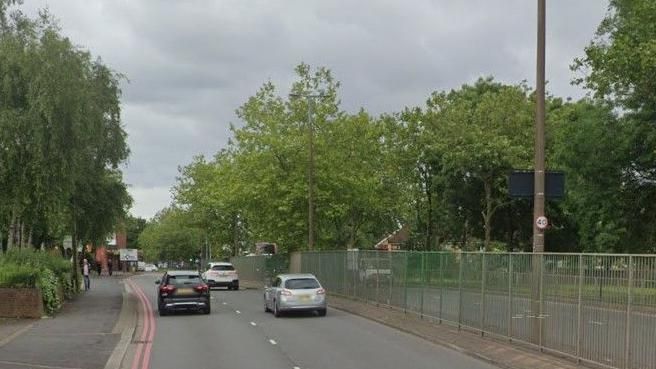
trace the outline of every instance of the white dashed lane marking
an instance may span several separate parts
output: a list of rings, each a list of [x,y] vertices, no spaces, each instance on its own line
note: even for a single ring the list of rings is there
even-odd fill
[[[234,311],[238,314],[242,313],[238,310]]]
[[[269,339],[269,341],[272,345],[276,345],[277,343],[275,340],[271,339]]]
[[[251,322],[249,323],[253,326],[256,326],[256,323],[255,322]]]

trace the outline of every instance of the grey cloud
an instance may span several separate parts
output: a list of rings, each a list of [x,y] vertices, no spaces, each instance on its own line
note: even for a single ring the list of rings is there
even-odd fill
[[[364,107],[374,113],[397,111],[408,105],[421,105],[432,91],[455,88],[484,75],[492,75],[503,82],[535,81],[535,0],[418,0],[410,2],[374,0],[364,1],[250,0],[246,1],[76,0],[34,0],[24,6],[30,13],[47,4],[60,20],[65,33],[129,78],[130,83],[123,83],[124,119],[132,151],[125,178],[132,185],[139,215],[153,216],[153,210],[166,205],[164,189],[173,185],[178,166],[188,163],[195,154],[211,155],[226,144],[229,136],[228,122],[237,122],[234,111],[266,81],[271,79],[285,93],[293,78],[293,67],[303,61],[315,66],[328,65],[342,84],[341,98],[344,108],[351,111]],[[569,83],[572,77],[569,65],[591,38],[607,7],[608,0],[549,0],[548,5],[548,70],[549,88],[555,95],[580,96],[584,93]]]

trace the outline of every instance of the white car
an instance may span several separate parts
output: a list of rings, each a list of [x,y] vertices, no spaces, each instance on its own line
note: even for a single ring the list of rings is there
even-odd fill
[[[228,262],[210,262],[207,266],[207,271],[203,273],[203,278],[209,287],[227,287],[228,289],[237,290],[239,289],[239,277],[237,272],[232,264]]]
[[[158,271],[158,267],[153,264],[145,264],[144,269],[145,272],[156,272]]]

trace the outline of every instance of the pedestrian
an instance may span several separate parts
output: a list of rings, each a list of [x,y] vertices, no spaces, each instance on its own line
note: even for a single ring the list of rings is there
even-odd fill
[[[84,281],[84,285],[85,291],[90,289],[90,284],[89,273],[90,273],[88,260],[85,258],[83,261],[83,265],[82,269]]]
[[[112,276],[113,268],[113,263],[112,258],[109,258],[107,262],[107,265],[109,276]]]
[[[102,271],[102,265],[100,261],[96,261],[96,265],[98,276],[100,276]]]

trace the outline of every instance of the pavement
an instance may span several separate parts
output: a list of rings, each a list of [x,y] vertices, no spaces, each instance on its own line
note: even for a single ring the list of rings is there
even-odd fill
[[[90,290],[81,293],[73,299],[65,303],[61,311],[51,318],[27,321],[11,320],[4,322],[0,325],[0,369],[50,368],[63,369],[103,369],[122,335],[114,330],[123,306],[123,286],[121,277],[105,277],[92,277]]]

